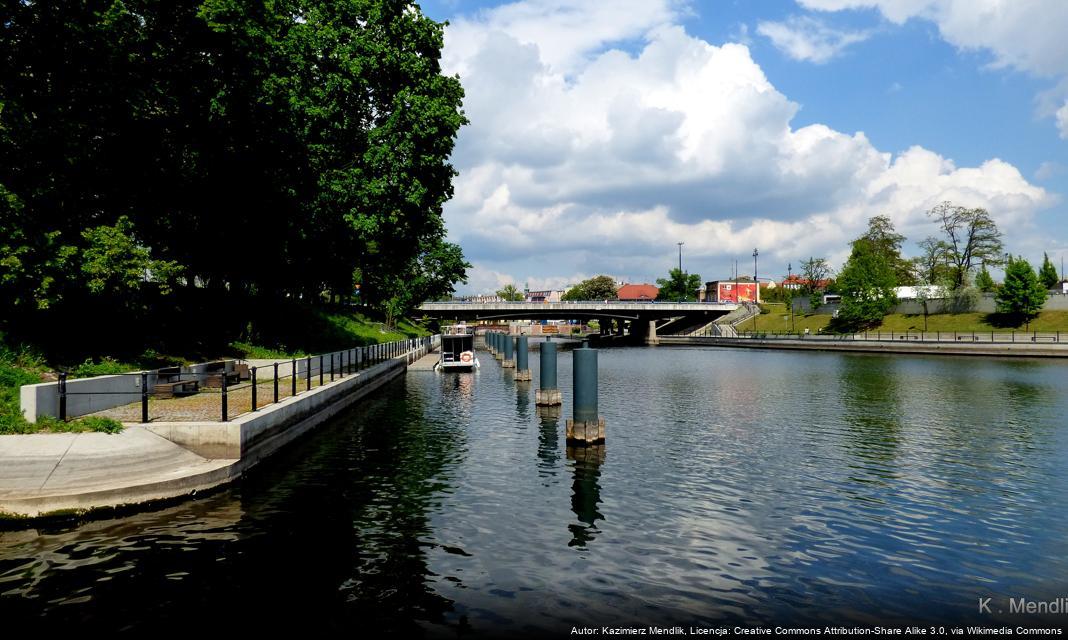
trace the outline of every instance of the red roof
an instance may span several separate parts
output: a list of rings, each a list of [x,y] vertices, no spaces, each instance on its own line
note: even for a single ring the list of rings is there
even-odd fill
[[[619,288],[617,292],[617,298],[620,300],[655,300],[660,290],[656,286],[649,284],[626,284]]]

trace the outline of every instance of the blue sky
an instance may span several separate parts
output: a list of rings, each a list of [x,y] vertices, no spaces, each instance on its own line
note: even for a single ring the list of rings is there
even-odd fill
[[[922,213],[942,199],[988,208],[1004,230],[1007,248],[1034,261],[1046,250],[1057,262],[1067,253],[1068,133],[1068,65],[1060,35],[1068,30],[1068,2],[1022,3],[1007,11],[992,0],[808,0],[773,2],[641,2],[587,3],[576,0],[528,0],[510,3],[449,1],[421,2],[427,16],[448,21],[445,68],[460,75],[472,124],[461,132],[456,154],[457,196],[445,209],[450,233],[475,265],[465,291],[487,291],[507,282],[536,287],[560,286],[601,272],[635,282],[662,276],[678,257],[675,242],[683,241],[686,267],[710,279],[725,275],[734,258],[751,267],[751,244],[761,248],[761,274],[778,275],[807,255],[823,255],[839,265],[869,216],[886,212],[913,243],[938,232]]]

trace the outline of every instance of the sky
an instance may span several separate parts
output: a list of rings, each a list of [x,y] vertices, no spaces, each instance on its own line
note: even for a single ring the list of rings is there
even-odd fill
[[[1059,268],[1068,251],[1068,2],[1061,0],[601,0],[521,0],[517,2],[430,0],[419,3],[426,16],[448,23],[442,60],[444,73],[458,75],[465,89],[464,110],[471,123],[461,129],[451,161],[459,174],[444,212],[450,240],[459,243],[473,267],[459,293],[488,293],[510,283],[535,290],[562,287],[602,273],[626,282],[653,282],[678,264],[681,241],[683,268],[708,280],[753,273],[753,249],[758,249],[758,276],[780,279],[809,257],[825,257],[838,269],[871,216],[887,214],[906,237],[905,255],[917,255],[916,243],[940,231],[926,212],[942,201],[987,209],[1003,232],[1006,250],[1038,264],[1046,251]]]

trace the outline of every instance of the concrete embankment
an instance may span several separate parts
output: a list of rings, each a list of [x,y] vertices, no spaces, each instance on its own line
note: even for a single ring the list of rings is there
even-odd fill
[[[802,339],[758,338],[734,338],[661,336],[661,345],[693,345],[740,348],[887,353],[1003,357],[1055,357],[1068,358],[1068,343],[1009,343],[945,342],[910,340],[887,341],[869,340],[839,340],[823,337]]]
[[[426,353],[425,346],[408,353],[227,422],[155,422],[144,425],[130,425],[119,435],[96,433],[7,435],[0,437],[0,517],[15,519],[86,513],[95,509],[125,507],[187,496],[232,482],[256,464],[406,372],[407,365]]]

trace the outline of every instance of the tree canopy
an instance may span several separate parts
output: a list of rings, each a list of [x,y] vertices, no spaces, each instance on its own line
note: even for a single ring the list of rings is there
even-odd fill
[[[873,251],[879,253],[891,268],[897,286],[907,286],[917,284],[915,272],[913,263],[902,256],[901,251],[905,236],[896,232],[895,228],[890,218],[884,215],[879,215],[869,219],[869,225],[867,230],[861,238],[869,243]]]
[[[1001,233],[990,215],[985,209],[977,208],[970,209],[947,202],[943,202],[928,211],[928,216],[936,220],[945,236],[943,240],[935,240],[935,245],[929,249],[949,266],[948,279],[952,289],[957,289],[967,285],[974,266],[978,263],[986,263],[996,265],[1003,263]]]
[[[1024,259],[1018,257],[1009,259],[1006,267],[1004,281],[996,295],[996,300],[998,311],[1027,321],[1036,316],[1045,303],[1048,293],[1047,289],[1043,286],[1030,263]]]
[[[854,331],[877,325],[897,302],[895,293],[896,279],[893,268],[887,258],[885,250],[865,235],[853,242],[851,254],[840,273],[837,281],[838,289],[843,298],[835,324],[837,329]]]
[[[668,278],[657,278],[656,283],[659,288],[657,300],[666,301],[696,301],[697,290],[701,285],[701,278],[699,274],[691,274],[684,272],[677,268],[673,268],[669,272]]]
[[[1043,257],[1043,263],[1038,274],[1039,282],[1048,290],[1056,288],[1060,280],[1057,270],[1049,258],[1048,254],[1044,252]]]
[[[264,4],[231,3],[226,0],[129,0],[119,3],[59,2],[7,2],[0,32],[0,318],[32,323],[35,311],[105,292],[111,297],[168,296],[176,289],[212,289],[239,295],[309,300],[350,296],[358,283],[363,302],[404,307],[451,291],[469,267],[457,246],[446,243],[441,206],[451,195],[454,170],[449,161],[458,129],[465,123],[459,79],[440,73],[443,26],[425,17],[413,2],[386,0],[297,0]]]
[[[571,301],[596,300],[617,300],[617,285],[615,279],[606,275],[600,275],[583,281],[569,289],[562,295],[562,300]]]
[[[524,294],[513,284],[508,284],[496,292],[497,296],[506,301],[520,301],[524,300]]]

